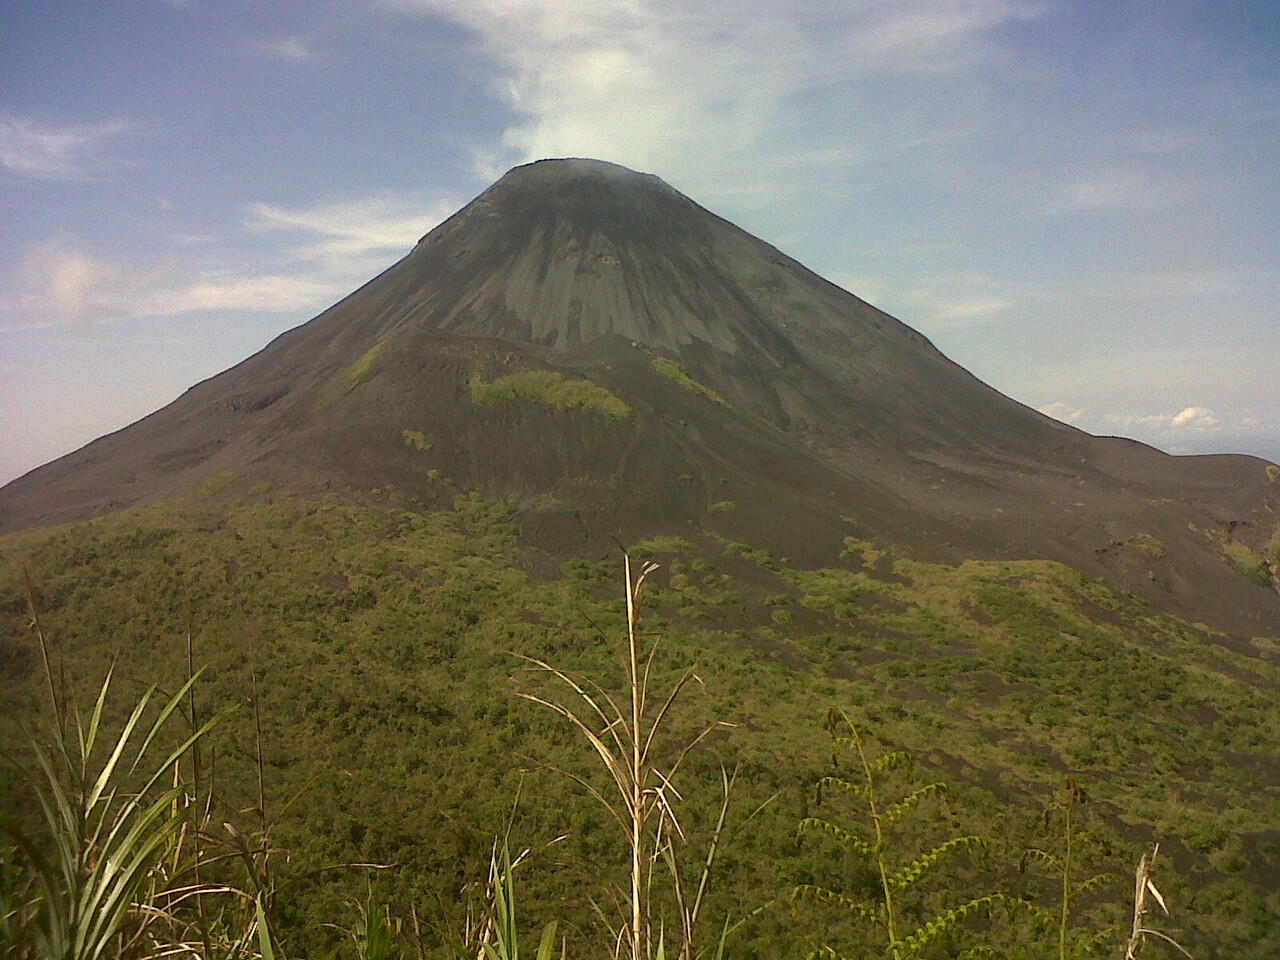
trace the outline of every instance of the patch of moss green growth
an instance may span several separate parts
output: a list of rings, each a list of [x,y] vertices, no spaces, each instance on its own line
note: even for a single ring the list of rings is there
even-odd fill
[[[711,504],[708,508],[709,512],[714,514],[725,513],[732,511],[736,509],[736,504],[730,500],[724,500]]]
[[[540,403],[561,411],[582,409],[596,411],[612,421],[621,421],[632,417],[632,408],[609,390],[589,380],[568,378],[558,372],[548,371],[522,371],[501,377],[489,383],[474,377],[468,385],[472,401],[483,406],[524,401]]]
[[[778,569],[778,564],[771,553],[767,550],[751,547],[749,544],[731,541],[726,541],[724,551],[725,556],[739,556],[766,569],[773,570]]]
[[[641,540],[631,545],[629,552],[633,557],[644,558],[659,554],[681,554],[693,549],[693,544],[685,538],[678,536],[656,536]]]
[[[1156,559],[1166,556],[1167,550],[1164,544],[1151,534],[1143,532],[1130,537],[1126,543],[1129,549],[1147,558]]]
[[[345,370],[342,376],[342,393],[347,394],[363,383],[370,379],[376,372],[378,359],[384,347],[384,343],[380,342],[373,346]]]
[[[655,355],[652,359],[652,366],[660,373],[682,387],[712,402],[730,409],[730,404],[716,391],[692,378],[679,364],[667,358]]]
[[[206,481],[199,489],[198,495],[203,498],[212,498],[224,490],[236,480],[237,476],[233,471],[223,471]]]
[[[868,598],[876,600],[895,592],[895,585],[873,581],[863,573],[830,568],[814,570],[803,570],[791,569],[781,571],[780,577],[802,589],[800,604],[814,610],[831,612],[836,618],[845,619],[856,616],[863,612],[863,600]]]
[[[843,543],[844,547],[839,555],[842,560],[859,562],[862,566],[874,566],[879,560],[885,556],[885,552],[877,548],[869,541],[850,536],[844,538]]]
[[[1223,551],[1239,573],[1247,579],[1261,586],[1270,586],[1270,569],[1266,557],[1256,552],[1246,544],[1233,540],[1222,543]]]
[[[608,582],[617,578],[617,565],[610,560],[594,561],[579,558],[565,562],[561,568],[562,574],[566,579],[594,583]]]
[[[272,485],[266,481],[259,481],[250,487],[248,491],[249,495],[258,496],[265,495],[271,491]]]
[[[1273,464],[1268,464],[1266,467],[1266,474],[1270,482],[1275,483],[1280,483],[1280,467]]]
[[[432,443],[422,432],[405,428],[402,432],[403,441],[406,445],[421,452],[428,452],[432,447]]]
[[[521,544],[514,507],[465,495],[439,511],[408,510],[352,497],[309,500],[281,494],[275,502],[233,507],[174,502],[0,538],[0,550],[28,557],[42,606],[72,664],[72,695],[87,697],[123,647],[131,675],[172,688],[188,675],[185,633],[195,625],[194,657],[207,667],[197,690],[210,711],[242,701],[247,684],[260,683],[264,743],[274,752],[269,789],[298,799],[275,814],[298,876],[285,926],[297,956],[329,955],[337,946],[324,923],[337,896],[362,894],[366,877],[338,871],[322,885],[312,878],[332,862],[403,862],[415,888],[387,887],[395,897],[456,898],[458,873],[483,875],[491,848],[482,840],[509,820],[511,797],[530,779],[526,835],[559,835],[573,862],[609,861],[607,816],[568,778],[524,770],[512,757],[535,756],[552,768],[573,769],[582,747],[513,693],[541,688],[508,651],[517,650],[619,690],[618,642],[627,629],[618,558],[569,560],[560,579],[536,577],[511,560]],[[1187,625],[1153,616],[1061,564],[1044,561],[977,561],[951,566],[895,557],[892,583],[848,562],[830,570],[778,569],[735,581],[698,553],[710,542],[696,541],[644,594],[644,626],[664,637],[654,682],[664,686],[693,668],[704,684],[678,711],[691,730],[723,719],[738,725],[705,762],[693,753],[686,788],[697,812],[684,826],[706,845],[719,803],[719,763],[742,761],[733,802],[760,811],[725,862],[714,905],[766,901],[790,878],[848,882],[850,859],[820,860],[794,844],[796,818],[812,810],[815,781],[831,769],[829,738],[818,726],[827,703],[853,710],[878,737],[916,755],[927,780],[943,760],[963,771],[954,787],[978,803],[956,804],[962,831],[997,836],[1002,862],[1015,862],[1042,822],[1040,798],[1062,783],[1064,762],[1125,823],[1185,840],[1194,869],[1183,899],[1196,894],[1195,955],[1272,960],[1278,920],[1256,897],[1273,895],[1258,867],[1276,854],[1258,838],[1280,820],[1277,782],[1268,765],[1280,748],[1273,718],[1280,668],[1272,659],[1234,654]],[[216,730],[220,784],[230,816],[256,802],[256,770],[242,744],[254,742],[254,712],[241,709]],[[533,859],[521,875],[531,902],[583,927],[593,922],[574,879]],[[31,649],[20,570],[0,564],[0,651]],[[41,694],[34,660],[0,672],[0,743]],[[744,929],[741,957],[787,957],[813,922]],[[965,889],[987,874],[958,860],[937,868],[938,890]],[[1010,957],[1040,956],[1038,932],[1007,926],[998,934]],[[1118,864],[1136,862],[1137,844],[1108,831]],[[424,823],[423,808],[468,826],[463,834]],[[1215,900],[1204,867],[1235,875]],[[755,547],[720,542],[738,570]],[[674,546],[681,538],[654,537],[645,547]],[[1258,650],[1280,650],[1277,639],[1261,638]],[[873,956],[869,943],[849,955]]]

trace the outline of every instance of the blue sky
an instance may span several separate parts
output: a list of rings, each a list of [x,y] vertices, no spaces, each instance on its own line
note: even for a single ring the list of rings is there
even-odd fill
[[[548,156],[596,156],[652,173],[928,335],[948,355],[1009,395],[1093,432],[1130,435],[1175,452],[1243,451],[1280,460],[1280,21],[1275,3],[973,0],[381,0],[289,2],[220,0],[7,0],[0,12],[0,407],[0,483],[142,416],[299,324],[403,255],[421,235],[515,163]]]

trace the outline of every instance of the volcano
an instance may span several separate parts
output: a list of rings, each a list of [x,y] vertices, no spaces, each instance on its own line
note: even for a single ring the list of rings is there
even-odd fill
[[[327,491],[358,498],[377,488],[425,509],[467,491],[514,502],[526,537],[555,553],[583,552],[658,531],[700,528],[807,563],[830,562],[846,536],[883,541],[912,556],[953,563],[972,558],[1042,558],[1060,561],[1160,609],[1242,638],[1280,631],[1280,596],[1266,559],[1243,576],[1239,556],[1261,557],[1280,510],[1280,471],[1260,459],[1234,455],[1174,457],[1129,439],[1090,436],[1003,396],[942,355],[919,333],[695,203],[658,178],[599,161],[561,158],[517,167],[421,240],[406,257],[323,313],[144,419],[0,488],[0,533],[65,521],[175,497],[249,497]]]

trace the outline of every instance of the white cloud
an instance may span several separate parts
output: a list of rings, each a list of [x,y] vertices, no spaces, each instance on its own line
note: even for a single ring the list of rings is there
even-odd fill
[[[851,158],[886,155],[971,125],[952,101],[967,96],[953,80],[999,55],[994,30],[1011,22],[1039,15],[1036,6],[1011,0],[869,0],[837,6],[769,0],[730,0],[719,4],[682,0],[370,0],[379,9],[438,17],[473,30],[498,70],[491,90],[516,113],[497,150],[478,155],[478,171],[489,179],[513,163],[554,156],[593,156],[663,175],[696,196],[720,200],[730,191],[738,202],[762,206],[795,189],[814,190],[816,173],[846,168]],[[863,80],[887,75],[907,78],[905,89]]]
[[[853,35],[859,40],[864,63],[873,58],[877,67],[894,70],[945,73],[971,66],[994,53],[993,46],[982,37],[985,33],[1014,21],[1034,18],[1040,15],[1038,5],[1000,0],[977,3],[960,0],[943,0],[939,2],[864,3],[859,6],[865,18]]]
[[[87,328],[137,315],[137,302],[164,281],[163,271],[157,268],[130,269],[86,251],[74,238],[63,237],[35,248],[25,257],[20,266],[17,288],[0,299],[0,330],[54,327]]]
[[[128,126],[120,120],[91,124],[52,125],[7,114],[0,114],[0,168],[18,176],[40,179],[78,179],[92,171],[94,164],[93,150],[105,140],[124,131]]]
[[[201,271],[196,279],[188,283],[173,283],[158,287],[138,299],[134,306],[137,316],[165,316],[204,311],[230,311],[287,313],[320,307],[350,290],[322,277],[275,274],[246,276],[230,271]]]
[[[884,278],[852,273],[836,273],[831,276],[832,281],[905,322],[924,331],[972,326],[1007,318],[1019,307],[1021,300],[1013,285],[999,281],[979,271],[949,271],[907,277],[893,283]]]
[[[247,208],[245,226],[250,232],[279,235],[283,241],[268,257],[276,266],[269,270],[215,261],[213,253],[201,250],[207,243],[184,244],[188,252],[199,249],[201,258],[150,264],[113,263],[68,238],[39,247],[28,256],[22,270],[22,289],[0,306],[0,329],[88,326],[131,318],[159,317],[207,311],[299,313],[327,306],[409,251],[418,239],[454,210],[454,203],[402,196],[382,195],[358,200],[296,209],[258,202]]]
[[[289,36],[272,40],[262,41],[257,46],[258,51],[266,56],[282,60],[289,63],[298,64],[319,60],[319,55],[304,37],[298,36]]]
[[[1207,433],[1219,431],[1223,425],[1212,409],[1194,404],[1172,414],[1107,414],[1102,418],[1108,423],[1125,427],[1143,427],[1153,429],[1171,436],[1188,433]]]
[[[1078,407],[1074,407],[1070,404],[1059,401],[1055,401],[1036,408],[1042,413],[1053,418],[1067,423],[1076,424],[1084,417],[1085,409]]]
[[[91,327],[110,322],[211,311],[286,313],[321,308],[347,292],[366,276],[338,276],[319,271],[288,273],[266,273],[171,263],[156,265],[110,263],[66,242],[40,248],[28,258],[25,268],[25,289],[0,310],[0,332],[18,329],[61,327]]]
[[[1176,454],[1220,452],[1252,452],[1274,458],[1275,445],[1280,439],[1274,423],[1269,424],[1243,409],[1220,411],[1201,405],[1190,405],[1174,413],[1142,414],[1109,414],[1089,419],[1081,425],[1095,433],[1120,433],[1134,437]]]
[[[1199,430],[1210,430],[1217,429],[1220,425],[1212,410],[1198,406],[1191,406],[1184,409],[1173,417],[1170,422],[1170,426],[1175,429],[1184,428]]]
[[[280,232],[293,234],[302,240],[289,248],[288,256],[296,260],[328,261],[337,265],[363,263],[372,258],[383,259],[395,252],[405,253],[427,232],[453,212],[457,205],[449,201],[426,201],[419,198],[388,195],[381,195],[355,201],[299,208],[291,208],[258,202],[247,209],[246,226],[255,233]]]
[[[1111,299],[1139,299],[1165,297],[1187,298],[1198,297],[1215,297],[1242,292],[1250,283],[1250,278],[1239,271],[1219,268],[1171,268],[1145,271],[1102,279],[1089,288],[1093,296]]]
[[[1063,190],[1059,205],[1061,209],[1074,210],[1105,209],[1127,211],[1141,211],[1165,207],[1188,200],[1193,192],[1190,187],[1151,173],[1115,168],[1103,168],[1090,173],[1069,183]]]
[[[28,297],[40,302],[58,325],[87,325],[120,316],[123,311],[119,303],[122,281],[121,272],[112,265],[64,244],[55,243],[42,246],[31,253],[24,266]]]

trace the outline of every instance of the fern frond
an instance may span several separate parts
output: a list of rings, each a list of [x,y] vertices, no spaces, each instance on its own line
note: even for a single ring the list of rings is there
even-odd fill
[[[811,884],[800,884],[793,887],[791,896],[793,900],[810,899],[839,906],[846,909],[856,917],[869,922],[878,922],[878,912],[876,907],[824,887]]]
[[[902,890],[910,887],[923,877],[925,873],[935,866],[941,858],[949,853],[968,846],[985,847],[985,841],[975,835],[956,837],[948,840],[917,858],[887,880],[891,889]]]
[[[828,945],[823,945],[812,950],[804,956],[804,960],[851,960],[853,959],[839,953]]]
[[[950,793],[950,788],[946,783],[938,782],[927,784],[913,791],[887,810],[882,819],[883,826],[892,826],[922,800],[933,795],[942,796]]]
[[[1085,880],[1074,887],[1071,894],[1072,898],[1088,892],[1099,887],[1104,885],[1118,882],[1119,878],[1113,874],[1105,873],[1096,875]]]
[[[1025,910],[1033,917],[1047,926],[1051,926],[1059,922],[1059,917],[1049,910],[1039,905],[1023,900],[1017,900],[1015,902],[1019,908]]]
[[[913,765],[914,759],[910,753],[903,751],[898,751],[882,755],[869,765],[873,774],[895,769],[909,768]]]
[[[1003,894],[996,893],[970,900],[927,922],[902,941],[905,956],[918,955],[933,941],[958,925],[969,916],[980,911],[988,910],[1007,899]]]
[[[1027,848],[1024,855],[1029,859],[1033,859],[1038,860],[1055,869],[1060,870],[1062,865],[1061,859],[1054,854],[1038,848]]]
[[[854,834],[835,824],[820,818],[809,817],[801,820],[796,832],[801,833],[808,831],[814,831],[826,833],[865,856],[870,857],[873,853],[871,845]]]
[[[1113,938],[1123,934],[1123,928],[1119,925],[1112,924],[1077,942],[1077,948],[1080,953],[1086,955],[1092,954],[1104,946]]]
[[[857,796],[864,796],[866,792],[866,783],[856,783],[837,776],[824,776],[818,782],[817,787],[821,790],[831,789]]]

